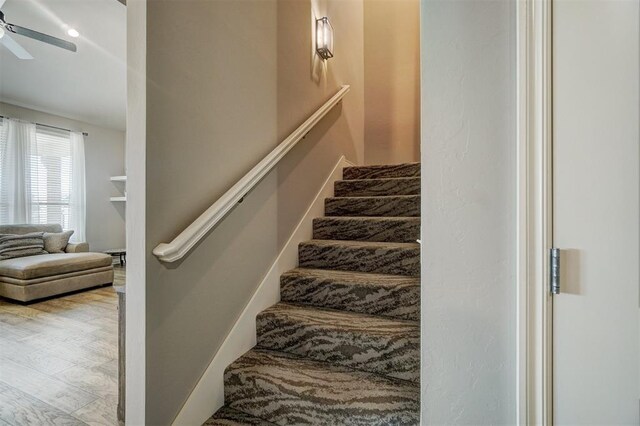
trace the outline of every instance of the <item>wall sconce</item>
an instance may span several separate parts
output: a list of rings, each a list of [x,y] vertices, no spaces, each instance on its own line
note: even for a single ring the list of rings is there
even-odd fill
[[[316,20],[316,50],[319,56],[325,60],[332,58],[334,56],[333,51],[333,28],[327,17],[324,17]]]

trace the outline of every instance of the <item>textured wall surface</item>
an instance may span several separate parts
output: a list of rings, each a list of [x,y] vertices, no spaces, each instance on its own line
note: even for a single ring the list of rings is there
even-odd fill
[[[362,1],[323,0],[169,1],[150,0],[147,4],[147,100],[146,270],[146,424],[169,424],[182,406],[258,285],[341,155],[355,162],[363,162],[364,115]],[[169,242],[339,89],[340,84],[352,84],[352,91],[243,201],[182,262],[163,266],[150,252],[160,242]],[[336,44],[336,57],[325,64],[313,54],[312,36],[316,17],[330,16],[341,42]]]
[[[507,0],[481,1],[451,1],[435,0],[422,3],[422,162],[423,172],[422,201],[422,411],[424,424],[478,424],[494,425],[515,423],[515,169],[515,31],[515,6]]]
[[[365,87],[365,164],[390,164],[419,161],[420,151],[420,0],[364,0]]]
[[[110,181],[111,176],[123,175],[125,170],[125,132],[114,129],[109,129],[46,113],[4,103],[0,103],[0,115],[63,128],[75,131],[81,131],[89,133],[85,138],[86,200],[86,237],[92,251],[99,251],[108,249],[125,247],[125,203],[112,203],[109,197],[122,195],[123,186]]]

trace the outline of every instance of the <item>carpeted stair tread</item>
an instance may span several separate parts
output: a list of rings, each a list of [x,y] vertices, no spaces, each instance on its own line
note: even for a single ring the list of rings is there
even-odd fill
[[[420,195],[394,195],[392,196],[343,197],[331,197],[325,199],[325,216],[370,216],[393,217],[420,217]]]
[[[370,373],[357,371],[323,362],[306,359],[283,353],[254,348],[227,367],[224,375],[226,403],[232,408],[279,425],[337,425],[346,426],[419,425],[419,386],[413,383],[388,378]]]
[[[412,178],[398,178],[376,179],[363,179],[341,180],[335,182],[334,187],[334,197],[340,197],[380,196],[401,195],[420,195],[420,177],[414,177]]]
[[[313,219],[313,239],[347,240],[366,241],[379,242],[416,242],[420,237],[420,217],[368,217],[346,216],[339,216],[335,217],[322,217]]]
[[[334,197],[361,197],[374,196],[397,195],[420,195],[420,177],[413,178],[399,178],[377,179],[355,179],[339,180],[334,183]]]
[[[343,179],[363,179],[386,178],[415,177],[420,176],[421,163],[402,163],[404,164],[390,165],[380,165],[360,166],[346,167],[343,171]]]
[[[232,408],[225,405],[218,410],[214,415],[203,424],[203,426],[274,426],[274,423],[267,422],[263,420]]]
[[[211,426],[327,425],[346,426],[419,425],[420,404],[420,246],[416,241],[420,236],[420,163],[347,167],[343,171],[343,179],[334,184],[335,196],[325,200],[325,216],[313,220],[313,240],[298,244],[299,267],[282,274],[280,280],[281,302],[257,314],[257,346],[229,365],[224,374],[225,405],[204,424]]]
[[[419,322],[413,321],[399,320],[364,314],[283,303],[278,303],[257,315],[257,346],[266,349],[284,352],[314,360],[328,362],[332,364],[414,382],[419,382],[420,339]]]
[[[420,314],[420,280],[416,277],[367,273],[348,272],[331,270],[297,268],[284,273],[281,277],[281,300],[285,302],[329,308],[399,319],[418,321]]]
[[[322,240],[311,240],[299,244],[298,256],[299,260],[299,266],[304,268],[329,269],[348,271],[414,276],[420,276],[420,246],[416,243],[370,242],[358,241]]]

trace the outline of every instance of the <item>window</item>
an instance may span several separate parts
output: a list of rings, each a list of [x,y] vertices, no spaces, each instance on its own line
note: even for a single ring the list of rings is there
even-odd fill
[[[70,132],[66,132],[37,126],[35,140],[31,149],[30,161],[31,199],[31,216],[30,223],[38,224],[57,223],[61,224],[64,229],[70,229],[72,221],[71,219],[70,202],[72,171],[71,161]]]
[[[7,127],[6,120],[0,118],[0,224],[8,223],[6,219],[8,216],[8,210],[7,195],[5,190],[6,184],[6,173],[2,172],[6,165],[6,161],[5,161],[7,149]],[[5,182],[3,187],[3,178]]]
[[[65,229],[75,230],[72,241],[84,241],[85,214],[84,141],[81,134],[4,118],[0,123],[0,224],[9,224],[24,223],[39,224],[58,223]]]

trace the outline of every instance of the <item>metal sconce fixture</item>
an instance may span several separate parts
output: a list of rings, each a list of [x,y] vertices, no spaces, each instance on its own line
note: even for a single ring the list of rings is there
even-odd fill
[[[332,58],[334,56],[333,51],[333,28],[328,18],[324,17],[316,20],[316,50],[319,56],[325,60]]]

